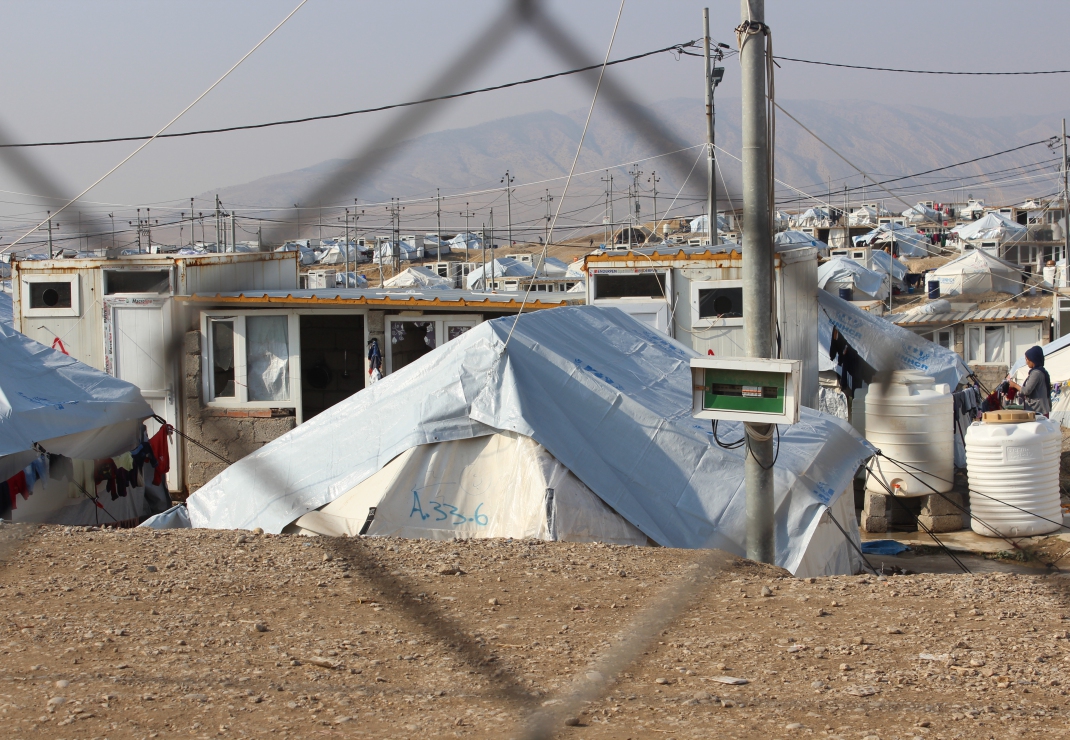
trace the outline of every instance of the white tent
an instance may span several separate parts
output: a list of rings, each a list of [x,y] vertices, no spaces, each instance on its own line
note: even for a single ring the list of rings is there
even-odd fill
[[[659,545],[745,552],[744,451],[723,449],[710,441],[709,426],[691,417],[692,381],[689,361],[696,353],[617,310],[586,305],[524,314],[514,323],[514,317],[485,322],[238,461],[189,498],[189,511],[194,527],[254,528],[278,533],[297,521],[303,529],[338,527],[350,531],[362,519],[374,533],[383,507],[382,531],[438,537],[530,536],[635,542],[635,530]],[[798,575],[852,572],[859,564],[851,546],[827,514],[835,517],[857,544],[850,484],[858,464],[873,452],[844,421],[803,408],[800,422],[782,430],[774,476],[778,564]],[[742,425],[725,422],[721,430],[725,438],[739,438]],[[303,518],[317,509],[324,517]]]
[[[792,219],[792,225],[797,227],[804,226],[812,226],[819,225],[823,222],[828,222],[830,217],[826,209],[814,207],[807,210],[800,215]]]
[[[983,241],[993,241],[1001,243],[1011,242],[1025,238],[1028,230],[1026,226],[1021,225],[996,212],[990,212],[977,220],[955,227],[952,231],[961,241],[972,243],[979,243]]]
[[[927,236],[908,226],[891,223],[880,225],[864,235],[853,237],[854,245],[866,245],[870,246],[886,244],[895,244],[900,256],[912,258],[918,258],[930,256],[935,251]]]
[[[1024,285],[1023,275],[1020,269],[981,250],[973,250],[934,270],[931,275],[939,280],[941,295],[947,296],[977,294],[992,292],[1003,292],[1015,295],[1022,292]]]
[[[466,248],[466,244],[469,252],[482,249],[482,238],[477,234],[469,232],[462,232],[447,241],[452,250],[463,252]]]
[[[911,224],[920,223],[935,223],[939,224],[942,220],[942,215],[937,211],[923,203],[919,202],[914,206],[903,211],[901,215],[906,218],[907,222]]]
[[[5,324],[0,325],[0,479],[7,480],[40,454],[34,450],[35,442],[48,452],[78,459],[96,459],[122,454],[138,446],[141,421],[154,413],[136,387],[34,341]]]
[[[0,285],[0,326],[4,326],[11,327],[13,322],[13,305],[11,293],[6,289],[4,285]],[[5,284],[9,287],[10,283]]]
[[[886,319],[864,311],[823,290],[818,295],[820,310],[818,314],[819,371],[835,370],[838,364],[830,358],[830,345],[833,327],[837,329],[866,362],[879,371],[885,370],[912,369],[933,377],[937,383],[945,383],[954,388],[970,372],[956,353]],[[890,361],[893,367],[886,367]]]
[[[689,222],[690,230],[691,233],[708,233],[708,229],[709,219],[707,215],[703,214]],[[717,227],[720,234],[731,229],[725,216],[717,214]]]
[[[888,296],[890,282],[887,273],[871,271],[853,260],[840,256],[823,263],[818,269],[818,287],[835,294],[842,288],[852,288],[855,293],[862,293],[870,298],[885,300]]]
[[[876,224],[879,217],[892,215],[883,207],[868,205],[863,205],[850,213],[848,218],[849,226],[860,226]]]
[[[890,253],[877,249],[871,252],[871,263],[874,271],[886,273],[890,276],[893,285],[901,289],[904,287],[904,279],[908,272],[908,267],[890,254]]]
[[[384,281],[383,286],[387,288],[409,288],[432,289],[452,289],[453,285],[452,281],[438,275],[428,268],[421,266],[412,266],[402,271],[396,275]]]
[[[317,263],[325,265],[346,265],[346,245],[342,239],[337,240],[324,240],[321,246],[317,251]],[[349,264],[357,264],[370,261],[355,243],[348,242]]]
[[[774,243],[780,252],[782,247],[787,246],[791,248],[798,248],[810,246],[817,248],[821,256],[827,256],[829,247],[826,243],[819,240],[814,237],[800,231],[794,230],[788,230],[774,234]]]
[[[422,258],[424,257],[424,250],[422,246],[415,246],[411,243],[406,241],[399,241],[398,246],[399,257],[401,261],[410,261]],[[381,242],[376,251],[377,259],[387,263],[394,258],[394,248],[392,243],[388,241]]]
[[[535,267],[529,263],[523,262],[508,256],[493,259],[485,265],[481,265],[470,272],[466,278],[466,287],[471,290],[480,290],[484,288],[484,275],[486,275],[488,286],[490,281],[505,277],[529,277],[535,274]]]
[[[293,252],[295,251],[300,253],[300,265],[305,266],[316,264],[318,256],[309,244],[309,240],[288,241],[274,251],[279,252]]]

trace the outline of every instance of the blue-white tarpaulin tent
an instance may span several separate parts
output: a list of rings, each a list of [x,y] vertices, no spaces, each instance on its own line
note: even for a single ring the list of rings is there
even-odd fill
[[[193,526],[335,533],[434,537],[526,536],[562,540],[650,541],[664,546],[719,549],[745,554],[744,450],[722,448],[713,442],[710,423],[693,419],[690,359],[697,354],[616,309],[587,306],[533,312],[516,319],[508,317],[483,323],[233,464],[188,499]],[[798,575],[853,572],[861,565],[852,547],[829,517],[833,515],[857,544],[851,483],[857,466],[873,452],[845,421],[805,408],[797,425],[781,428],[775,479],[777,564]],[[735,440],[743,434],[740,423],[723,423],[720,437]]]

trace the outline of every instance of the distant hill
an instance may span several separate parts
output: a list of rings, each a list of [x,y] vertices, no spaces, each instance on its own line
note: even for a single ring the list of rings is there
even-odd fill
[[[351,191],[334,199],[335,205],[357,197],[363,203],[433,196],[439,187],[444,195],[497,187],[507,167],[516,177],[516,186],[567,175],[587,111],[565,114],[543,111],[421,136],[398,145],[387,164],[354,179]],[[896,102],[781,100],[781,104],[854,164],[880,180],[925,171],[1059,134],[1060,116],[1018,114],[989,118],[956,115]],[[630,114],[617,114],[600,105],[588,132],[577,171],[597,170],[623,164],[614,174],[620,215],[627,181],[624,171],[631,161],[703,142],[705,135],[704,104],[698,99],[673,99]],[[893,187],[909,205],[919,200],[949,201],[971,194],[993,203],[1046,195],[1059,189],[1052,178],[1037,180],[1035,164],[1058,156],[1041,145],[915,180],[896,182]],[[833,203],[842,203],[843,176],[853,188],[863,181],[848,165],[781,113],[776,127],[776,174],[778,179],[825,200],[828,178],[833,180]],[[346,160],[329,160],[313,166],[227,187],[202,195],[210,199],[217,191],[225,204],[285,208],[296,202],[313,209],[303,198],[330,175],[351,165]],[[601,172],[576,178],[570,188],[569,222],[602,223]],[[644,202],[650,200],[646,178],[652,168],[659,172],[659,211],[664,209],[700,152],[696,149],[684,154],[674,170],[666,159],[642,162]],[[741,147],[739,100],[722,101],[717,108],[717,144],[738,157]],[[541,224],[545,206],[538,201],[544,186],[518,189],[514,209],[514,223]],[[705,162],[699,161],[679,202],[689,212],[699,213],[704,195]],[[719,155],[731,199],[738,206],[740,167],[727,155]],[[643,114],[658,118],[670,135],[655,142],[634,127]],[[1012,180],[995,189],[983,189],[984,178],[971,180],[956,191],[953,178],[998,171],[992,178]],[[875,187],[868,187],[867,200],[883,200],[890,211],[900,211],[905,206]],[[778,185],[778,201],[796,196],[793,190]],[[499,227],[504,224],[504,202],[495,205]],[[408,228],[431,227],[424,208],[419,223]],[[456,199],[446,207],[456,229]],[[473,209],[494,197],[471,196]],[[552,193],[560,193],[562,181],[547,184]],[[805,197],[793,205],[804,208],[815,203]],[[420,208],[411,208],[408,216],[415,219]],[[854,192],[851,199],[859,202],[862,192]],[[924,196],[914,194],[921,190],[936,191]],[[722,192],[721,208],[729,206]]]

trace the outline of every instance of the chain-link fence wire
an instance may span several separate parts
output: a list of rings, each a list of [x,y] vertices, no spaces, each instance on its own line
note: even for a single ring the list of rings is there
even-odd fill
[[[517,709],[525,738],[548,738],[562,727],[564,717],[575,716],[582,704],[602,697],[619,674],[642,654],[644,648],[702,593],[703,588],[731,557],[720,551],[704,552],[687,573],[668,585],[625,629],[626,638],[605,652],[546,709],[537,709],[536,695],[512,672],[493,667],[492,653],[468,640],[460,625],[441,612],[434,604],[410,598],[415,586],[386,570],[372,552],[358,540],[334,539],[327,543],[352,562],[368,582],[384,594],[390,594],[395,605],[445,647],[449,647],[492,684],[494,693]],[[421,97],[431,97],[453,91],[489,64],[493,56],[524,30],[532,32],[565,63],[577,66],[597,64],[560,22],[549,15],[542,4],[531,0],[513,0],[479,33],[472,43],[422,90]],[[377,134],[351,157],[347,165],[297,201],[311,204],[335,202],[396,155],[399,143],[417,133],[445,103],[434,103],[392,117]],[[685,183],[691,167],[691,156],[680,139],[621,84],[604,77],[602,93],[604,101],[656,151],[685,150],[669,156],[669,167]],[[60,196],[59,188],[17,148],[0,149],[0,157],[22,180],[42,194]],[[0,559],[5,559],[33,530],[25,527],[12,534],[10,547],[0,546]],[[180,333],[170,344],[168,362],[175,362],[184,341]],[[281,227],[277,226],[264,235],[269,244]],[[581,78],[593,88],[594,78]]]

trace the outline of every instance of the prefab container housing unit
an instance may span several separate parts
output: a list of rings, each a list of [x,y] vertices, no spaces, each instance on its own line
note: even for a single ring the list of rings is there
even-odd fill
[[[33,339],[138,386],[155,413],[183,431],[184,423],[183,344],[191,318],[175,296],[249,289],[296,289],[298,284],[298,252],[189,255],[133,255],[114,258],[19,260],[12,263],[13,327]],[[183,491],[184,475],[183,446],[172,443],[171,468],[167,481],[170,491]],[[154,433],[159,425],[149,420],[149,434]]]
[[[742,255],[728,244],[713,252],[709,247],[672,247],[665,245],[623,252],[596,253],[585,257],[588,305],[614,306],[704,355],[712,351],[716,357],[745,357],[744,334],[747,318],[742,309]],[[818,382],[818,353],[817,248],[807,247],[778,250],[774,262],[779,358],[802,361],[802,405],[817,408]]]

